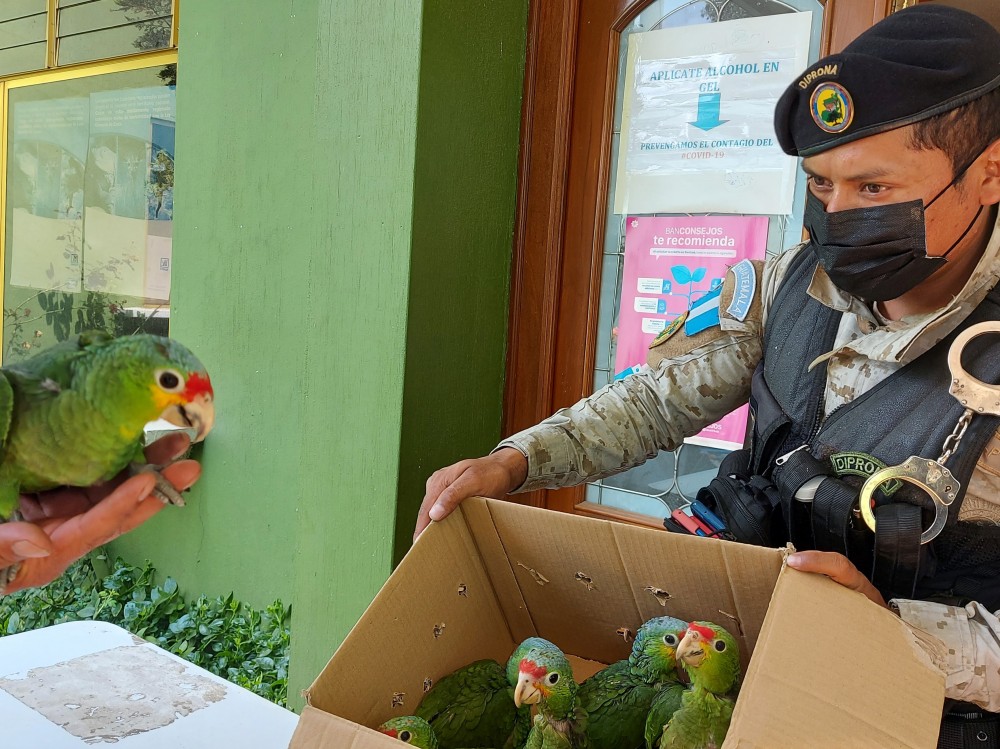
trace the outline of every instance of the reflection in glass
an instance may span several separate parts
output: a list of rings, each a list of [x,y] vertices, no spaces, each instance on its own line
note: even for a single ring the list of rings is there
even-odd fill
[[[44,68],[46,51],[46,0],[4,0],[0,5],[0,75],[5,75]]]
[[[166,305],[169,298],[173,202],[175,87],[161,85],[158,68],[139,70],[10,89],[9,104],[4,310],[4,361],[16,359],[93,327],[117,334],[133,329],[126,318],[134,310]]]
[[[586,500],[657,517],[664,517],[674,508],[685,505],[716,473],[726,451],[692,444],[686,444],[673,453],[661,453],[641,466],[586,486]],[[625,67],[629,34],[797,11],[796,5],[814,11],[813,28],[817,30],[821,22],[821,6],[812,0],[654,0],[641,10],[621,34],[610,174],[615,176],[626,72]],[[621,273],[624,248],[624,216],[614,213],[615,186],[613,178],[609,187],[597,339],[599,348],[595,358],[594,386],[597,390],[614,377],[613,365],[622,289]],[[795,242],[788,240],[800,235],[800,228],[786,216],[772,216],[769,223],[768,253],[778,253]]]
[[[75,2],[71,0],[61,0],[58,12],[58,64],[63,65],[124,55],[139,52],[167,48],[170,44],[172,20],[170,0],[92,0],[88,2]]]

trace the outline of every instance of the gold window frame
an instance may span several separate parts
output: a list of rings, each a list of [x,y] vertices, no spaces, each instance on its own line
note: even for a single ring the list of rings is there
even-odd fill
[[[170,41],[170,47],[166,49],[132,54],[63,66],[57,66],[58,39],[57,34],[58,0],[47,0],[46,69],[0,77],[0,281],[5,277],[7,254],[6,240],[7,236],[7,179],[9,116],[9,92],[15,89],[80,78],[128,71],[177,63],[179,0],[171,0],[172,19]],[[4,285],[0,282],[0,311],[4,303]],[[4,320],[0,316],[0,340],[6,332]],[[2,347],[0,347],[0,363],[2,363]]]

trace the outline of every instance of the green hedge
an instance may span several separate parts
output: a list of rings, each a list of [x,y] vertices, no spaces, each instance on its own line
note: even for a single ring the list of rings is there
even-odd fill
[[[113,623],[199,666],[282,706],[286,706],[290,634],[288,623],[290,611],[278,600],[261,612],[229,597],[211,599],[202,595],[189,604],[179,595],[177,583],[168,576],[161,586],[152,584],[155,572],[148,560],[140,569],[117,558],[109,575],[102,576],[96,572],[92,560],[87,558],[71,566],[61,578],[42,588],[23,590],[0,599],[0,636],[12,634],[70,621],[95,620]],[[97,556],[97,562],[107,561],[105,557]]]

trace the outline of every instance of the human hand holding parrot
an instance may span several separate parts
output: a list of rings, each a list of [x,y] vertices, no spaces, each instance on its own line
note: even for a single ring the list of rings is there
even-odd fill
[[[0,574],[6,568],[19,568],[18,575],[5,587],[8,594],[24,588],[44,585],[61,576],[68,566],[87,553],[137,527],[164,508],[163,500],[151,493],[154,482],[152,474],[146,473],[83,489],[64,487],[32,496],[22,495],[20,505],[21,522],[0,523]],[[186,435],[176,432],[147,447],[146,454],[150,463],[164,464],[184,454],[190,443]],[[163,469],[163,475],[177,491],[185,491],[197,481],[201,472],[199,462],[192,460],[180,460]]]
[[[214,392],[205,369],[188,350],[173,340],[145,334],[116,339],[100,333],[87,333],[16,364],[0,368],[0,524],[0,569],[0,592],[48,582],[80,555],[147,520],[158,509],[142,503],[152,491],[164,500],[182,504],[177,488],[185,489],[197,479],[199,469],[188,461],[169,467],[166,478],[157,471],[136,476],[116,487],[123,470],[142,455],[143,426],[158,417],[195,431],[195,441],[203,439],[214,423]],[[150,451],[150,460],[164,464],[184,452],[186,444],[172,442],[164,449]],[[14,578],[22,561],[29,569]],[[23,493],[47,492],[33,499]]]

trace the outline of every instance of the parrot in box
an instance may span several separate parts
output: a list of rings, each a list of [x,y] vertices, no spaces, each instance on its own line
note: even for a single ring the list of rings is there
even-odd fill
[[[578,701],[588,715],[587,732],[591,749],[639,749],[644,743],[646,721],[654,700],[663,687],[670,683],[683,690],[677,679],[676,649],[687,628],[687,623],[673,617],[666,616],[650,619],[639,628],[629,657],[603,669],[584,681],[579,688]]]
[[[530,706],[519,707],[515,705],[513,696],[518,674],[518,664],[533,646],[547,642],[538,638],[530,638],[522,643],[509,658],[506,667],[493,660],[479,660],[455,671],[439,680],[425,695],[416,711],[416,715],[425,720],[432,726],[442,749],[458,749],[462,747],[495,747],[499,749],[522,749],[531,726]]]
[[[377,729],[382,733],[419,749],[440,749],[440,745],[432,727],[427,721],[417,716],[403,716],[388,720]],[[484,747],[476,749],[493,749]]]
[[[645,722],[644,737],[646,749],[656,749],[664,727],[681,705],[683,696],[687,689],[687,685],[679,682],[667,683],[657,693],[652,702]]]
[[[658,745],[658,749],[717,749],[721,747],[729,727],[741,676],[739,648],[735,638],[721,626],[708,622],[692,622],[677,649],[678,658],[690,678],[691,686],[682,696],[681,705],[664,727]]]
[[[519,707],[526,704],[537,704],[538,709],[524,749],[588,749],[586,712],[577,701],[578,686],[574,679],[571,664],[559,648],[550,642],[543,641],[538,646],[530,648],[518,665],[518,679],[514,694],[515,704]]]
[[[425,720],[416,716],[403,716],[388,720],[379,726],[377,730],[382,733],[419,749],[439,749],[440,745],[429,723]]]
[[[159,417],[176,425],[196,429],[195,441],[203,440],[214,424],[213,388],[204,367],[190,351],[171,339],[149,335],[135,335],[116,339],[102,333],[91,332],[52,347],[24,361],[0,367],[0,522],[16,518],[20,493],[42,491],[64,485],[82,487],[109,480],[134,461],[142,460],[143,426]],[[157,493],[164,500],[183,505],[183,499],[164,478],[158,476]]]

